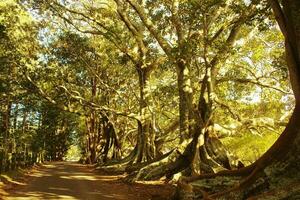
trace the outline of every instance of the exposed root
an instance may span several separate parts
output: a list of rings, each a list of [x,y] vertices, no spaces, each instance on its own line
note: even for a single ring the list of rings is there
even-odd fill
[[[217,173],[203,174],[197,176],[187,177],[182,177],[182,181],[184,181],[187,183],[192,182],[203,179],[210,179],[221,176],[246,176],[252,173],[252,172],[255,168],[255,163],[253,163],[253,164],[246,167],[234,170],[227,170],[221,171]]]
[[[99,170],[109,173],[125,173],[125,170],[128,164],[128,162],[124,163],[119,164],[119,163],[111,165],[105,166],[100,166],[95,169]]]
[[[300,199],[300,181],[296,182],[294,182],[289,185],[279,188],[271,190],[267,192],[263,193],[259,195],[248,198],[248,200],[264,200],[279,199],[284,199],[295,200]]]
[[[108,172],[117,173],[124,173],[126,171],[126,167],[133,161],[137,154],[137,148],[135,147],[128,156],[120,160],[111,160],[104,163],[100,165],[95,169],[100,170],[110,173]]]
[[[134,173],[132,172],[137,171],[144,167],[145,167],[153,163],[158,162],[169,156],[174,150],[174,149],[172,150],[167,153],[152,160],[147,162],[132,164],[134,165],[128,165],[126,168],[126,172],[129,173]]]
[[[197,176],[191,177],[181,177],[178,182],[178,186],[179,190],[184,190],[188,186],[193,188],[189,195],[189,196],[193,196],[193,199],[240,199],[241,194],[240,190],[248,185],[248,182],[253,181],[252,177],[256,175],[255,165],[254,164],[247,167],[235,170],[230,171],[230,170],[223,171],[213,174],[205,174]],[[244,181],[240,182],[241,178],[245,178]],[[226,196],[226,198],[223,197]]]
[[[251,174],[244,179],[238,184],[226,190],[224,190],[220,192],[210,195],[210,198],[217,199],[221,197],[228,196],[230,196],[230,198],[234,198],[232,197],[234,196],[236,200],[242,191],[246,190],[247,187],[249,187],[255,182],[258,175],[258,168],[255,168],[251,173]],[[256,185],[255,187],[257,187]]]
[[[173,151],[168,155],[166,156],[162,159],[156,162],[154,162],[141,168],[141,169],[132,173],[127,177],[126,176],[125,181],[132,182],[140,180],[156,180],[162,177],[167,174],[168,174],[168,171],[172,169],[169,167],[180,155],[177,151]]]
[[[185,188],[192,187],[192,192],[189,192],[188,196],[193,196],[193,199],[229,199],[236,200],[249,199],[253,200],[260,199],[299,199],[300,195],[300,183],[299,178],[298,165],[283,165],[281,162],[275,163],[264,168],[260,167],[262,166],[251,167],[241,170],[229,171],[225,171],[214,174],[209,174],[188,178],[182,177],[178,182],[178,190],[185,190]],[[247,171],[248,175],[246,177],[245,175]],[[182,194],[187,192],[181,192]]]
[[[185,199],[184,195],[186,195],[190,198],[194,200],[195,199],[207,199],[205,200],[211,199],[215,199],[209,195],[216,193],[217,193],[226,189],[233,186],[238,184],[240,180],[240,177],[220,177],[222,176],[212,179],[204,179],[196,181],[191,183],[187,183],[181,179],[178,181],[177,186],[178,191],[176,195],[179,195],[174,199],[178,198],[179,199]]]

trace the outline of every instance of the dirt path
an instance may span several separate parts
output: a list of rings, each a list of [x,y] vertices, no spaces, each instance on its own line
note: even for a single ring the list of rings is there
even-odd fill
[[[18,186],[11,191],[9,196],[4,199],[9,200],[20,200],[51,199],[60,200],[58,199],[69,200],[74,199],[93,200],[130,200],[167,199],[171,196],[172,190],[171,186],[159,185],[131,184],[126,184],[119,180],[120,176],[116,176],[106,175],[96,172],[93,168],[89,168],[83,165],[69,162],[56,162],[52,163],[48,163],[32,173],[29,178],[27,186]]]

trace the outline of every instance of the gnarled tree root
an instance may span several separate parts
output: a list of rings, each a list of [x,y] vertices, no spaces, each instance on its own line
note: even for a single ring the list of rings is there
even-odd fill
[[[157,161],[145,166],[138,170],[132,173],[124,179],[127,182],[132,182],[142,180],[155,180],[159,179],[165,175],[169,173],[167,172],[173,169],[169,166],[173,166],[173,164],[177,158],[181,155],[176,151],[172,151],[170,154]]]
[[[243,170],[227,171],[220,172],[216,174],[209,174],[196,177],[186,178],[181,178],[178,182],[178,187],[176,195],[173,199],[186,199],[190,200],[199,199],[223,199],[227,200],[260,199],[296,199],[300,197],[300,172],[297,171],[297,166],[289,165],[285,166],[278,162],[274,162],[273,164],[263,168],[260,166],[250,167]],[[248,174],[251,170],[251,173],[246,176],[246,171]]]
[[[174,199],[210,199],[209,194],[213,193],[217,193],[225,189],[238,183],[241,178],[251,174],[255,166],[256,165],[250,165],[250,166],[243,168],[235,170],[229,170],[221,171],[217,173],[205,174],[200,175],[191,177],[180,177],[180,178],[177,184],[178,185],[176,195],[175,193]]]
[[[282,199],[295,200],[300,199],[300,182],[294,182],[289,185],[282,187],[276,189],[270,190],[267,192],[260,194],[256,196],[250,197],[249,200],[260,200],[277,199]]]
[[[254,164],[247,167],[235,170],[228,170],[217,172],[219,173],[206,174],[190,177],[181,177],[178,182],[178,187],[177,192],[174,199],[190,199],[188,200],[197,199],[215,199],[229,193],[231,194],[234,190],[236,196],[240,187],[240,180],[245,177],[250,177],[255,170],[255,166]],[[236,199],[233,196],[229,198]]]
[[[197,176],[187,177],[182,177],[181,180],[187,183],[192,182],[203,179],[209,179],[221,176],[246,176],[250,174],[255,168],[255,163],[246,167],[234,170],[227,170],[221,171],[217,173],[203,174]]]
[[[110,165],[104,166],[98,166],[96,169],[100,171],[102,171],[108,173],[117,173],[119,174],[124,173],[126,168],[128,164],[128,162],[124,162],[126,163],[118,163]]]
[[[129,174],[139,170],[153,163],[158,162],[169,156],[174,150],[174,149],[172,150],[167,153],[163,154],[163,155],[156,158],[147,162],[139,163],[131,164],[133,165],[128,165],[126,168],[126,172],[129,173]]]

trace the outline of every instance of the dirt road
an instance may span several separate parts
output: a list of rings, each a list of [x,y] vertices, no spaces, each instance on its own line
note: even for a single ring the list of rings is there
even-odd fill
[[[80,199],[87,200],[136,200],[159,199],[167,199],[171,195],[172,189],[169,187],[158,185],[130,184],[126,184],[119,180],[120,177],[116,176],[106,175],[96,172],[93,168],[89,168],[84,165],[67,162],[57,162],[53,163],[49,163],[34,171],[30,176],[26,186],[18,186],[11,191],[9,196],[4,199],[9,200],[20,200],[53,199],[57,200],[61,199],[66,200],[76,200]]]

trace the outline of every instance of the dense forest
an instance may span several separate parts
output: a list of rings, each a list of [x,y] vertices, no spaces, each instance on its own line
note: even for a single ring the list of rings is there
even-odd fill
[[[13,0],[0,0],[0,173],[32,165],[38,162],[77,159],[86,164],[95,164],[98,170],[128,174],[123,180],[127,182],[161,180],[178,186],[174,199],[295,199],[300,198],[300,58],[300,2],[296,0],[235,0]]]

